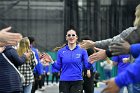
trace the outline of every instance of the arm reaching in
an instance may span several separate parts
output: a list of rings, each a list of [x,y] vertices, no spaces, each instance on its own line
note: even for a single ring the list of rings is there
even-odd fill
[[[0,30],[0,46],[11,45],[16,45],[18,41],[19,42],[22,38],[22,35],[19,33],[17,33],[7,32],[11,30],[11,27],[7,27],[7,28]]]
[[[107,57],[106,52],[106,50],[94,47],[96,48],[93,48],[97,51],[99,52],[93,53],[93,54],[89,56],[89,61],[90,63],[94,63],[96,61],[105,59]]]
[[[111,79],[103,82],[106,83],[107,87],[104,89],[103,90],[101,93],[118,93],[120,89],[115,82],[114,78]]]
[[[108,49],[108,45],[109,46],[111,42],[121,42],[121,40],[125,40],[129,42],[130,44],[135,43],[140,41],[139,37],[140,35],[140,30],[139,32],[140,28],[134,27],[131,27],[127,28],[128,29],[122,31],[121,33],[116,36],[115,36],[112,38],[107,39],[93,42],[94,41],[88,40],[83,40],[82,44],[81,42],[81,47],[86,49],[89,48],[97,47],[103,49]]]

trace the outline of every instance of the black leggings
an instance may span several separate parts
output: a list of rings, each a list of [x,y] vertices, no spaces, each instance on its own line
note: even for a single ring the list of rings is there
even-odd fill
[[[54,77],[56,79],[56,83],[58,83],[58,81],[59,77],[58,72],[54,72],[56,73],[52,73],[52,84],[54,81]]]
[[[93,77],[89,78],[88,77],[84,77],[83,89],[85,92],[86,93],[94,93],[94,84]],[[83,92],[82,91],[82,93],[83,93]]]
[[[59,93],[81,93],[83,90],[83,84],[82,86],[83,82],[84,81],[80,80],[78,81],[60,81],[59,88]]]

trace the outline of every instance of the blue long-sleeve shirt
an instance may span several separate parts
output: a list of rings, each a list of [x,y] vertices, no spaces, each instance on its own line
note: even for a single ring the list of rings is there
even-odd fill
[[[52,67],[52,73],[61,72],[53,66]]]
[[[45,70],[44,68],[46,74],[47,73],[49,72],[49,65],[45,66]]]
[[[140,44],[133,44],[132,46],[131,44],[130,51],[130,52],[133,56],[134,57],[136,58],[134,62],[135,63],[130,64],[124,72],[123,72],[115,78],[115,81],[116,83],[120,88],[127,85],[132,83],[136,83],[140,82],[140,76],[139,78],[140,70]]]
[[[36,49],[32,47],[33,48],[31,48],[34,53],[35,53],[35,57],[36,57],[38,63],[36,65],[34,69],[34,74],[41,75],[43,74],[43,67],[40,61],[39,55]]]
[[[82,75],[82,64],[85,64],[85,67],[88,69],[90,69],[91,65],[92,66],[88,61],[88,55],[85,49],[80,48],[78,45],[74,48],[76,49],[70,50],[67,44],[66,46],[59,50],[57,54],[57,62],[56,62],[51,66],[53,66],[58,69],[62,71],[61,72],[60,81],[72,81],[83,80]]]

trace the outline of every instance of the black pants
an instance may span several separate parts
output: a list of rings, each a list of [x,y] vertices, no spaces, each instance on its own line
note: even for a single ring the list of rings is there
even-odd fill
[[[47,73],[45,74],[46,78],[47,86],[49,83],[49,75]]]
[[[93,77],[89,78],[87,77],[82,78],[84,79],[83,88],[83,89],[85,92],[86,93],[94,93],[94,81]],[[83,92],[82,91],[82,93],[83,93]]]
[[[35,91],[38,89],[38,86],[39,88],[42,88],[42,78],[41,78],[41,80],[40,80],[38,75],[34,75],[34,82],[32,87],[32,90],[31,93],[35,93]],[[42,76],[41,76],[42,77]]]
[[[60,81],[59,88],[59,93],[81,93],[83,90],[83,81],[81,80],[77,81]]]
[[[37,77],[35,77],[33,84],[31,93],[36,93],[34,92],[38,89],[39,81]]]
[[[45,74],[43,74],[41,79],[40,84],[41,87],[45,85],[44,82],[45,84]]]
[[[54,81],[54,77],[56,79],[56,83],[58,83],[58,81],[59,77],[58,72],[54,72],[56,73],[52,73],[52,84]]]

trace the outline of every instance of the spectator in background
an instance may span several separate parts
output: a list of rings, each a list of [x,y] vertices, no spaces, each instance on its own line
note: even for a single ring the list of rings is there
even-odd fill
[[[49,85],[49,77],[50,73],[49,69],[50,65],[48,62],[50,62],[49,58],[47,57],[50,56],[50,55],[44,52],[43,52],[40,57],[41,61],[43,64],[44,76],[44,80],[43,80],[45,83],[45,78],[46,80],[47,85]],[[45,85],[44,83],[42,84]]]
[[[126,70],[126,69],[130,64],[130,59],[129,61],[130,55],[128,54],[126,54],[124,55],[113,56],[112,59],[112,60],[115,66],[116,64],[118,68],[118,75],[122,73],[122,72]],[[130,84],[126,86],[128,91],[128,93],[133,93],[133,88],[132,84]],[[119,92],[120,93],[124,93],[124,87],[122,87]]]
[[[46,83],[48,87],[49,84],[49,79],[50,73],[49,69],[50,65],[48,65],[50,64],[46,65],[45,71]]]
[[[39,84],[39,80],[41,80],[41,76],[43,73],[43,66],[40,61],[40,57],[39,55],[38,48],[37,50],[34,46],[35,40],[33,37],[28,37],[30,42],[30,46],[32,50],[34,53],[35,58],[36,60],[35,59],[36,65],[33,72],[34,76],[34,80],[35,78],[32,89],[32,93],[36,93],[35,92],[38,88]]]
[[[2,53],[0,53],[0,74],[1,72],[0,77],[0,93],[21,93],[23,89],[22,88],[21,80],[19,75],[18,73],[12,65],[10,65],[10,63],[6,60],[2,54],[3,53],[4,53],[7,58],[11,61],[11,64],[12,62],[14,66],[17,67],[25,63],[26,61],[30,56],[30,52],[25,52],[23,55],[19,56],[16,50],[11,46],[5,46],[5,48],[3,52],[1,50]]]
[[[41,75],[41,79],[39,81],[39,90],[44,91],[45,89],[45,76],[46,64],[43,63],[41,59],[41,63],[43,67],[42,66],[43,70],[43,74]]]
[[[22,86],[23,84],[23,93],[31,93],[33,81],[34,81],[33,70],[35,66],[35,60],[34,55],[30,47],[30,42],[28,38],[26,37],[24,37],[19,43],[18,48],[17,46],[17,51],[19,56],[23,55],[25,52],[30,52],[31,54],[29,58],[28,59],[27,61],[26,59],[26,63],[21,66],[18,67],[18,68],[21,73],[25,78],[25,82],[23,82]]]
[[[95,73],[94,71],[94,87],[99,87],[98,83],[100,80],[100,73],[96,71]]]
[[[89,70],[87,70],[84,63],[83,64],[83,82],[84,80],[83,87],[84,93],[94,93],[94,71],[92,71],[96,68],[92,66]],[[94,50],[91,48],[87,49],[86,48],[88,55],[89,56],[94,53]],[[90,40],[92,39],[88,36],[84,36],[81,40]],[[82,93],[83,93],[83,92],[82,91]]]
[[[11,62],[16,67],[17,67],[25,63],[25,61],[30,55],[30,53],[23,53],[25,54],[20,57],[18,55],[16,50],[11,46],[9,45],[17,45],[17,41],[18,42],[22,39],[22,35],[18,33],[15,33],[7,32],[11,30],[11,27],[7,27],[7,29],[0,20],[0,60],[1,58],[0,63],[0,74],[1,72],[0,77],[0,93],[21,93],[22,91],[22,86],[19,74],[17,72],[4,57],[2,54],[3,53]]]
[[[104,61],[100,63],[101,67],[103,67],[103,69],[105,76],[106,79],[110,79],[111,78],[111,74],[113,65],[113,63],[108,57],[104,60],[102,60]]]

